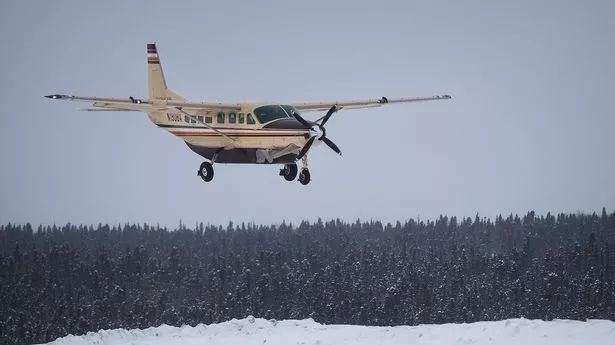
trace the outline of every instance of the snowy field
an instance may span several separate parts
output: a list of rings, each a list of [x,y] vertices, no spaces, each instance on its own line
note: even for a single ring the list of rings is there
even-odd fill
[[[200,345],[204,344],[219,345],[244,344],[291,345],[295,344],[308,345],[346,344],[351,345],[386,344],[462,344],[466,345],[499,344],[543,344],[558,345],[581,344],[585,345],[598,344],[615,345],[615,322],[603,320],[590,320],[586,322],[562,320],[549,321],[518,319],[490,322],[479,322],[468,324],[454,324],[384,327],[355,326],[347,325],[322,325],[311,320],[301,320],[275,321],[249,317],[241,320],[233,320],[219,324],[176,327],[164,326],[142,330],[126,330],[122,329],[101,331],[80,336],[67,336],[50,343],[56,345],[146,345]]]

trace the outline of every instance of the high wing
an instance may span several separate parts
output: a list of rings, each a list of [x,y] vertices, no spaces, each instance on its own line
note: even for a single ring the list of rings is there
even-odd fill
[[[154,101],[137,99],[132,97],[126,98],[111,98],[89,97],[54,94],[45,97],[58,100],[87,101],[92,101],[92,108],[83,109],[89,111],[135,111],[148,112],[172,110],[179,108],[187,110],[196,109],[213,109],[240,110],[241,105],[236,103],[197,102],[169,100],[165,101],[156,100]]]
[[[296,103],[290,104],[298,110],[303,112],[320,111],[324,111],[329,109],[333,106],[336,106],[338,110],[345,109],[358,109],[363,108],[378,107],[386,104],[427,101],[450,99],[452,97],[448,95],[436,95],[438,96],[407,98],[390,98],[382,97],[378,99],[371,99],[348,101],[315,102],[310,102]]]

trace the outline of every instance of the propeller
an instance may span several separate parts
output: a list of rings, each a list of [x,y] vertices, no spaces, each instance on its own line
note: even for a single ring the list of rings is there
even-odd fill
[[[307,142],[301,150],[296,158],[296,160],[300,160],[308,151],[311,147],[316,137],[314,136],[312,136]]]
[[[332,141],[328,138],[324,137],[320,137],[322,138],[318,139],[322,141],[334,151],[338,154],[340,155],[342,154],[341,151],[337,145]]]
[[[307,128],[311,129],[315,124],[314,122],[310,122],[306,120],[297,113],[295,112],[293,112],[293,116],[302,124]]]
[[[340,155],[342,154],[340,149],[333,141],[326,137],[326,130],[324,126],[325,124],[330,118],[338,109],[334,104],[320,120],[315,122],[307,121],[297,113],[293,112],[294,118],[301,123],[301,124],[312,131],[314,126],[318,126],[322,133],[322,134],[318,139],[326,144],[330,148],[335,152]],[[296,159],[298,160],[302,158],[308,151],[311,147],[316,136],[312,136],[307,142],[301,150],[298,155]]]
[[[328,111],[322,120],[323,121],[319,124],[322,126],[324,126],[327,121],[328,121],[332,114],[338,110],[336,105],[333,105]]]

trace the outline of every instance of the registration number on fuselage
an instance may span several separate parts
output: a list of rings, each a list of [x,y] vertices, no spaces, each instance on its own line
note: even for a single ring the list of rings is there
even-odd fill
[[[182,115],[178,113],[167,113],[168,120],[171,121],[181,122],[182,120]]]

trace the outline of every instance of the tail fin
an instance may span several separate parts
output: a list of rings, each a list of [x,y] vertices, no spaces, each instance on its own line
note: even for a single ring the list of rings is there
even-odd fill
[[[152,100],[173,100],[182,101],[186,99],[178,95],[167,88],[166,82],[155,43],[147,44],[148,79],[149,98]]]

